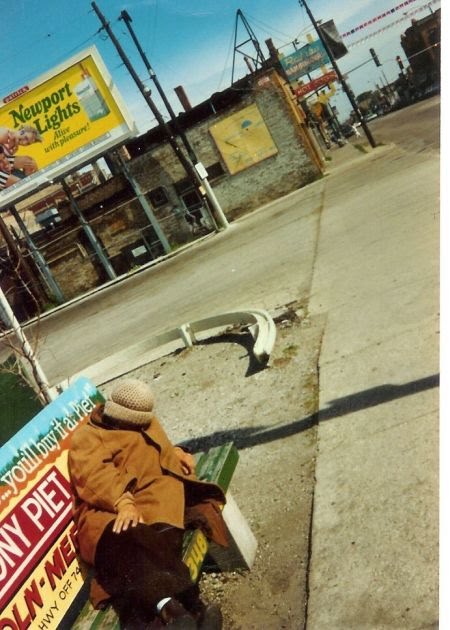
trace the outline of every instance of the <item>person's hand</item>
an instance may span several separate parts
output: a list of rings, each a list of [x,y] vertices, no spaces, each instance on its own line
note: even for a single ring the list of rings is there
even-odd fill
[[[195,472],[195,464],[196,464],[194,456],[192,454],[185,451],[180,447],[175,447],[175,452],[178,457],[184,474],[188,475]]]
[[[9,153],[12,154],[16,153],[19,146],[19,144],[17,136],[12,134],[13,133],[9,132],[6,140],[5,145]]]
[[[18,169],[24,171],[22,172],[27,176],[37,171],[38,167],[36,162],[33,157],[27,156],[14,156],[14,167]]]
[[[144,520],[140,512],[136,506],[131,503],[126,503],[123,507],[119,508],[118,514],[114,522],[113,528],[113,532],[118,534],[119,533],[127,530],[129,526],[135,527],[139,523],[143,523]]]

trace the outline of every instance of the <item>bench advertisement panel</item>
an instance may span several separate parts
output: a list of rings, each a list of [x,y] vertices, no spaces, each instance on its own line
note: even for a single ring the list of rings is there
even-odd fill
[[[0,104],[0,209],[50,183],[57,178],[99,157],[110,149],[136,134],[136,128],[128,113],[123,101],[95,47],[90,47],[33,82],[23,86],[3,98]]]
[[[83,570],[78,561],[75,525],[72,520],[72,503],[67,464],[67,453],[73,431],[86,419],[97,403],[105,401],[89,379],[81,378],[54,401],[41,411],[0,449],[0,630],[19,630],[39,628],[56,629],[83,585]]]

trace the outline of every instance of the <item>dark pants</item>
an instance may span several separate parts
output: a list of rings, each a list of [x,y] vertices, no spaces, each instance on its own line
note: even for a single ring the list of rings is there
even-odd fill
[[[184,602],[191,597],[195,597],[198,591],[192,583],[188,569],[182,560],[182,550],[183,530],[164,524],[138,525],[118,534],[112,532],[113,523],[110,523],[102,535],[97,546],[95,564],[98,581],[112,597],[126,602],[132,609],[151,618],[155,612],[155,606],[162,598],[174,596]]]

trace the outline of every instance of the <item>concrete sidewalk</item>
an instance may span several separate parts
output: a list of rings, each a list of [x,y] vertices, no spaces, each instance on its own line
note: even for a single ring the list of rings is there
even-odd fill
[[[327,180],[309,309],[311,315],[326,314],[327,318],[320,359],[320,408],[307,625],[308,630],[437,628],[438,614],[438,361],[439,165],[437,152],[413,156],[392,145],[376,149],[359,162],[357,182],[350,172],[351,165],[340,159]],[[341,194],[350,185],[349,194]]]

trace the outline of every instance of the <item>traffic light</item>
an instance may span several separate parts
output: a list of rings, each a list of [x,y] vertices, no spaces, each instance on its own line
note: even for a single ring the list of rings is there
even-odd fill
[[[369,49],[369,50],[372,57],[377,67],[381,66],[381,64],[377,55],[374,49],[372,48]]]
[[[400,56],[396,56],[396,60],[399,67],[402,72],[404,68],[404,66]]]

